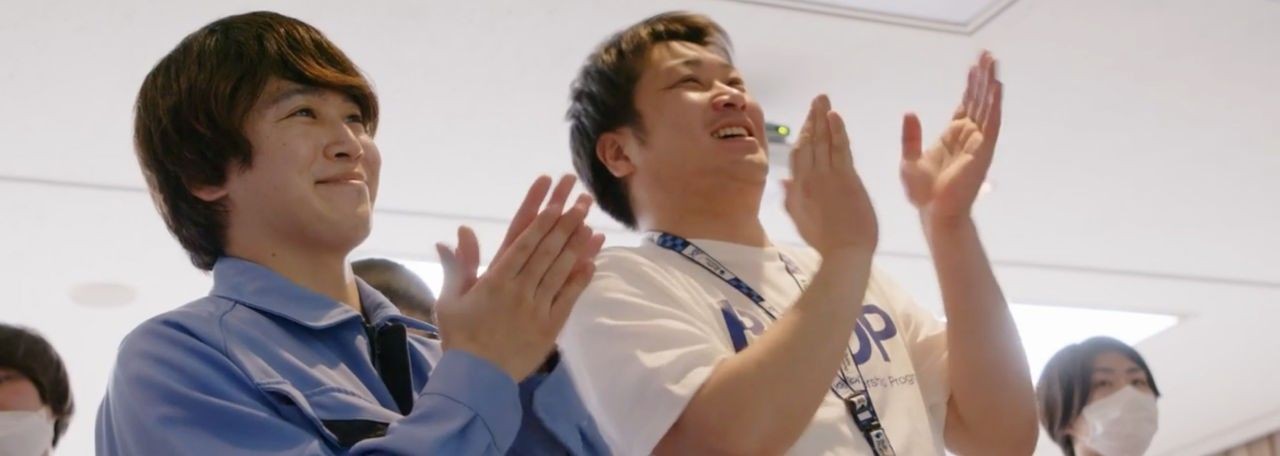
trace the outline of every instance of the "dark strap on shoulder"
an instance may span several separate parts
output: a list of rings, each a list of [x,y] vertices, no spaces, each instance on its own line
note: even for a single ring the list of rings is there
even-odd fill
[[[349,448],[357,443],[366,439],[382,437],[386,435],[389,424],[369,420],[352,419],[348,420],[323,420],[322,422],[325,427],[337,437],[339,444],[345,448]]]

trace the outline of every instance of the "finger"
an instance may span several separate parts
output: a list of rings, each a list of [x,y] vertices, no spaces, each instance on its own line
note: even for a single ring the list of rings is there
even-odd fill
[[[602,249],[607,237],[604,233],[594,233],[588,243],[588,247],[584,256],[584,260],[589,264],[593,263],[595,259]]]
[[[969,117],[976,120],[981,112],[983,103],[986,99],[986,89],[989,70],[990,57],[987,52],[983,51],[979,57],[977,65],[978,70],[975,78],[972,105],[972,109],[969,113]]]
[[[535,179],[509,225],[508,229],[500,246],[495,254],[495,258],[502,255],[506,250],[537,216],[543,200],[551,186],[552,180],[549,176],[542,175]]]
[[[830,111],[830,103],[829,98],[825,95],[820,95],[815,100],[815,105],[818,110],[815,119],[813,143],[811,144],[813,151],[813,169],[819,171],[824,171],[830,169],[831,165],[831,140],[830,123],[827,115]]]
[[[827,116],[831,131],[831,161],[832,165],[843,169],[847,167],[852,167],[853,163],[851,148],[851,142],[844,122],[841,116],[835,111],[830,111]]]
[[[583,253],[579,258],[578,264],[573,268],[574,273],[588,266],[594,265],[596,258],[603,247],[606,237],[603,233],[594,233],[588,241]]]
[[[550,199],[547,202],[548,207],[552,205],[560,207],[564,206],[576,182],[576,176],[565,174],[560,179],[551,193]]]
[[[816,122],[817,111],[816,98],[812,103],[797,141],[791,152],[791,156],[792,172],[794,176],[805,176],[812,168],[813,164],[812,145],[814,141],[814,130]]]
[[[983,134],[974,129],[972,133],[967,136],[964,143],[964,149],[968,155],[969,154],[977,156],[982,147],[982,145],[984,138]],[[982,158],[981,156],[976,158]]]
[[[962,99],[960,111],[963,113],[957,113],[956,119],[971,115],[974,109],[974,100],[976,96],[975,92],[976,80],[978,69],[976,65],[970,67],[967,77],[966,88]]]
[[[576,177],[569,174],[564,174],[561,178],[552,194],[548,204],[555,204],[563,207],[567,201],[576,182]]]
[[[593,234],[591,229],[584,225],[578,227],[566,243],[564,247],[543,276],[534,293],[535,302],[546,305],[549,313],[549,307],[554,298],[559,292],[572,272],[581,264],[580,259],[585,253]]]
[[[582,194],[572,207],[562,215],[553,228],[547,232],[539,242],[528,260],[515,279],[528,289],[533,290],[546,274],[554,261],[563,251],[567,242],[574,232],[581,226],[590,208],[592,200],[590,196]]]
[[[902,131],[902,157],[904,161],[913,162],[921,158],[923,153],[922,146],[922,130],[920,122],[915,113],[908,113],[903,116]]]
[[[463,288],[459,291],[465,292],[476,279],[480,260],[479,242],[475,233],[470,227],[464,225],[459,228],[457,234],[459,242],[458,247],[455,253],[458,266],[462,275],[463,283],[462,281]]]
[[[962,148],[963,144],[961,137],[966,127],[972,123],[969,119],[961,119],[959,120],[953,120],[944,133],[942,139],[942,143],[945,150],[950,154],[959,152]]]
[[[965,122],[960,130],[960,134],[959,135],[953,144],[961,145],[963,147],[958,147],[954,152],[971,153],[975,153],[977,150],[971,147],[970,139],[975,135],[981,136],[979,129],[976,124],[969,122]]]
[[[443,243],[436,243],[437,252],[441,262],[444,278],[441,291],[439,298],[445,301],[450,301],[452,297],[459,296],[462,283],[462,279],[457,259],[452,250]]]
[[[995,61],[988,52],[984,52],[982,58],[983,68],[979,94],[980,98],[977,103],[978,110],[974,119],[978,125],[982,125],[985,121],[990,109],[990,94],[994,84]]]
[[[991,108],[983,125],[982,130],[986,139],[989,141],[989,149],[993,149],[994,144],[998,139],[1002,121],[1003,83],[997,80],[994,84],[994,88],[991,95]]]
[[[597,256],[603,247],[606,237],[603,233],[594,233],[593,229],[593,233],[587,243],[587,246],[583,249],[583,253],[580,257],[575,270],[579,268],[584,267],[589,264],[593,264]]]
[[[545,234],[553,228],[561,216],[562,206],[550,204],[537,215],[534,219],[517,237],[507,250],[496,257],[486,275],[495,277],[500,280],[512,280],[524,266],[532,253]]]
[[[570,277],[552,303],[550,311],[550,321],[557,332],[563,327],[578,299],[593,277],[596,269],[594,264],[590,264],[576,271]]]

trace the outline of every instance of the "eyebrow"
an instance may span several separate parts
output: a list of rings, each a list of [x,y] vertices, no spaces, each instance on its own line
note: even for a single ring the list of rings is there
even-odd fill
[[[294,85],[276,94],[269,99],[266,108],[272,108],[295,97],[317,95],[325,90],[315,86],[300,85]]]
[[[708,61],[699,57],[688,57],[667,65],[669,68],[680,67],[684,67],[697,69],[708,65]],[[711,62],[712,65],[736,70],[736,67],[727,62]]]
[[[1093,370],[1094,373],[1100,373],[1109,374],[1116,373],[1115,369],[1107,367],[1098,367]],[[1137,367],[1131,367],[1125,370],[1125,372],[1130,374],[1135,373],[1139,373],[1143,372],[1141,368]]]

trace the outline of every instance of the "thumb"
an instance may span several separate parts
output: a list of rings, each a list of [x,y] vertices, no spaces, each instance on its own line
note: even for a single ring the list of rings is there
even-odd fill
[[[459,261],[454,251],[442,243],[437,243],[436,248],[442,264],[444,278],[439,298],[439,301],[448,302],[461,295],[464,287],[464,282],[466,278]]]
[[[464,225],[459,228],[457,233],[459,241],[458,247],[455,252],[458,260],[458,268],[463,277],[463,289],[459,291],[464,294],[477,279],[477,273],[480,262],[480,251],[477,237],[474,231],[469,227]]]
[[[919,120],[915,113],[908,113],[903,116],[902,133],[902,157],[904,161],[914,161],[919,159],[922,155],[922,140],[921,125]]]

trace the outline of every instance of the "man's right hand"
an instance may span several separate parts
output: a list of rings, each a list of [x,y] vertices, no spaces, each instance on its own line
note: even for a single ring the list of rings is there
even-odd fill
[[[875,213],[866,191],[853,165],[850,142],[843,120],[832,108],[826,95],[819,95],[814,100],[797,142],[791,154],[792,178],[784,183],[786,194],[786,208],[803,239],[826,258],[842,253],[852,253],[868,259],[875,249],[878,241],[878,228]]]
[[[480,255],[475,233],[465,226],[459,228],[457,250],[437,243],[445,274],[445,282],[436,306],[436,316],[441,330],[442,344],[446,350],[459,349],[492,362],[518,382],[533,373],[555,349],[555,342],[577,299],[594,274],[594,258],[603,244],[604,236],[594,232],[583,223],[593,201],[588,195],[581,195],[567,211],[561,212],[575,181],[571,176],[562,177],[545,208],[538,210],[551,185],[551,179],[544,176],[535,181],[512,221],[506,240],[486,272],[477,276]]]

